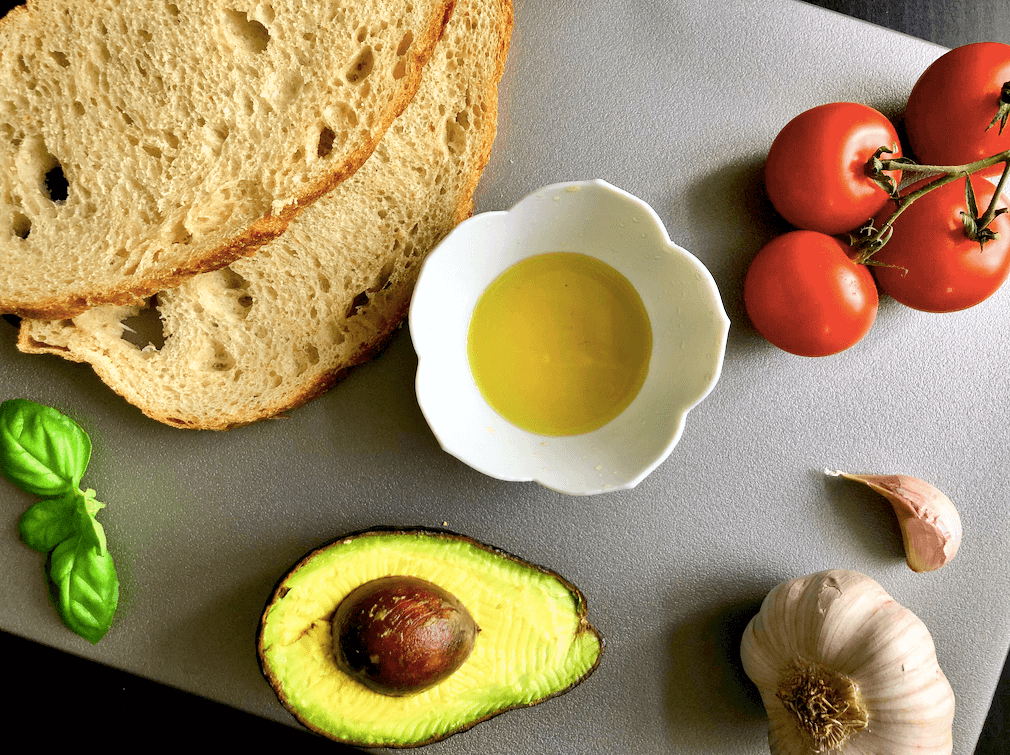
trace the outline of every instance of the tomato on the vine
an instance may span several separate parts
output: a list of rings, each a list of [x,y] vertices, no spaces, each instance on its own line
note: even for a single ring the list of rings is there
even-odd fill
[[[909,148],[920,163],[935,165],[959,165],[973,162],[1010,149],[1010,124],[1000,132],[1000,123],[989,126],[1000,110],[1002,85],[1010,80],[1010,45],[992,42],[980,42],[955,48],[941,56],[923,72],[910,93],[904,117]]]
[[[880,147],[897,150],[888,157],[901,157],[900,146],[894,127],[884,115],[864,104],[843,102],[825,104],[808,110],[793,118],[779,133],[771,145],[764,171],[766,189],[773,206],[788,222],[800,229],[816,231],[831,235],[854,230],[876,215],[889,199],[889,194],[874,181],[867,170],[867,163]],[[900,180],[900,170],[887,173],[897,185]]]
[[[954,312],[976,305],[996,292],[1010,273],[1010,215],[1000,214],[988,226],[998,237],[981,244],[966,234],[961,214],[968,212],[963,177],[918,197],[894,220],[892,237],[873,256],[873,272],[882,290],[896,300],[914,309],[931,312]],[[989,181],[982,172],[971,177],[979,214],[984,213],[997,189],[992,180],[998,180],[999,171],[988,171]],[[934,179],[925,179],[907,188],[908,193]],[[880,215],[881,222],[891,215],[892,205]],[[998,207],[1007,207],[1006,196]]]
[[[761,248],[749,266],[744,283],[744,304],[751,322],[766,339],[783,350],[802,356],[827,356],[851,347],[865,335],[875,320],[878,307],[877,290],[872,276],[865,266],[857,264],[850,259],[850,248],[838,239],[818,232],[798,230],[777,237]]]

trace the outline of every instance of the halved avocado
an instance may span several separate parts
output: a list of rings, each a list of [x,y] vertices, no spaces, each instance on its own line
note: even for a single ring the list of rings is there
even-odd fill
[[[508,710],[533,705],[567,691],[588,677],[598,665],[605,640],[586,619],[586,602],[580,590],[559,575],[463,535],[440,529],[380,529],[351,533],[309,553],[281,578],[263,613],[258,634],[258,653],[262,672],[286,708],[306,727],[333,740],[361,747],[411,747],[435,742]],[[361,585],[389,575],[406,575],[423,578],[453,594],[469,611],[480,630],[470,655],[456,671],[433,687],[413,695],[389,696],[373,691],[338,667],[332,648],[331,622],[342,599]]]

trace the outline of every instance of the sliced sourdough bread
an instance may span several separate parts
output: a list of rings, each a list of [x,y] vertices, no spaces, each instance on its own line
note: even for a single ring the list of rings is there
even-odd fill
[[[220,268],[280,234],[299,210],[351,175],[366,159],[388,126],[411,100],[454,0],[29,0],[0,19],[0,313],[53,318],[72,316],[95,304],[134,302],[197,272]]]
[[[91,364],[102,380],[149,416],[172,426],[218,430],[239,426],[295,408],[327,389],[349,368],[371,358],[404,320],[420,263],[431,248],[472,211],[474,189],[489,156],[496,129],[497,91],[512,26],[512,0],[458,0],[445,34],[429,64],[415,100],[394,123],[368,162],[350,179],[301,214],[283,236],[226,268],[194,277],[179,286],[159,293],[143,312],[139,306],[101,306],[64,321],[23,320],[18,347],[29,353],[49,353]],[[129,328],[143,314],[160,314],[164,343],[131,343]]]

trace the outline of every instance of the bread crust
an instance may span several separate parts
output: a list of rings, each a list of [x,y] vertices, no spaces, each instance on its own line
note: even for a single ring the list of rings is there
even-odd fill
[[[163,405],[144,394],[144,386],[151,383],[150,377],[128,369],[124,362],[137,360],[134,351],[123,357],[116,328],[125,314],[108,312],[100,317],[98,326],[86,323],[72,324],[44,323],[34,319],[23,321],[17,346],[24,352],[55,354],[69,360],[89,363],[104,382],[154,420],[180,428],[228,430],[289,412],[322,395],[356,367],[373,358],[389,345],[405,320],[421,259],[454,227],[473,213],[473,195],[492,151],[497,126],[498,84],[504,70],[514,18],[511,0],[458,0],[453,21],[460,27],[469,25],[477,16],[488,16],[494,21],[493,46],[480,49],[485,58],[480,80],[468,82],[481,89],[467,92],[467,99],[480,103],[480,127],[473,126],[466,154],[448,167],[463,172],[461,182],[453,188],[452,206],[444,209],[444,220],[432,221],[416,235],[426,241],[407,267],[399,264],[383,283],[370,291],[359,315],[342,317],[342,325],[347,328],[347,347],[338,359],[326,360],[285,383],[282,389],[268,397],[243,395],[250,389],[232,385],[194,409]],[[433,214],[439,206],[437,184],[427,187],[431,196],[413,197],[415,215]],[[341,213],[327,204],[340,202],[340,197],[328,196],[304,216],[307,223],[327,212]],[[378,255],[369,256],[361,278],[370,280],[386,262]],[[230,270],[250,278],[262,261],[255,258],[235,264]],[[301,218],[278,243],[295,245],[303,227]],[[354,184],[340,189],[367,195],[370,187],[359,185],[370,174],[364,169]],[[409,107],[391,133],[398,127],[409,133],[414,115]],[[283,287],[281,271],[270,268],[276,281],[268,281],[273,287]],[[436,128],[423,119],[417,128]],[[382,160],[381,147],[370,160]],[[194,287],[198,279],[191,279],[185,286]],[[340,319],[339,314],[330,313],[329,320]],[[222,400],[224,407],[209,405]],[[306,242],[319,246],[318,238]],[[274,247],[264,247],[268,256]],[[391,134],[387,139],[401,138]]]
[[[329,172],[315,179],[281,206],[252,219],[244,229],[224,239],[193,250],[186,258],[141,274],[128,275],[117,281],[97,288],[75,287],[25,297],[6,290],[0,273],[0,314],[13,314],[19,317],[53,320],[71,318],[93,307],[104,304],[121,305],[137,303],[164,289],[176,286],[193,275],[219,269],[238,259],[255,254],[261,247],[280,236],[301,212],[355,173],[371,154],[389,126],[410,102],[420,84],[424,66],[442,36],[456,0],[429,0],[432,10],[429,23],[415,35],[405,57],[406,61],[399,89],[374,116],[373,125],[362,142]],[[15,7],[0,19],[0,40],[7,31],[21,25],[32,25],[34,14],[47,7],[63,5],[66,0],[28,0],[25,5]]]

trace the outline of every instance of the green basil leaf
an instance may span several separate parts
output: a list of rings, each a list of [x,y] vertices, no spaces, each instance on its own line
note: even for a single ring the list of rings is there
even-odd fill
[[[84,503],[84,496],[78,492],[73,492],[59,498],[42,500],[36,503],[23,514],[18,523],[19,534],[23,542],[33,549],[43,554],[47,554],[62,542],[75,534],[77,530],[77,513]]]
[[[0,403],[0,471],[13,483],[26,492],[48,497],[60,496],[78,488],[90,458],[91,444],[87,435],[74,421],[52,408],[23,399],[13,399]]]
[[[54,587],[56,609],[63,623],[74,632],[94,644],[102,638],[110,627],[118,604],[119,584],[111,554],[107,550],[104,530],[99,522],[89,515],[78,512],[76,533],[55,547],[50,557],[49,575]]]

